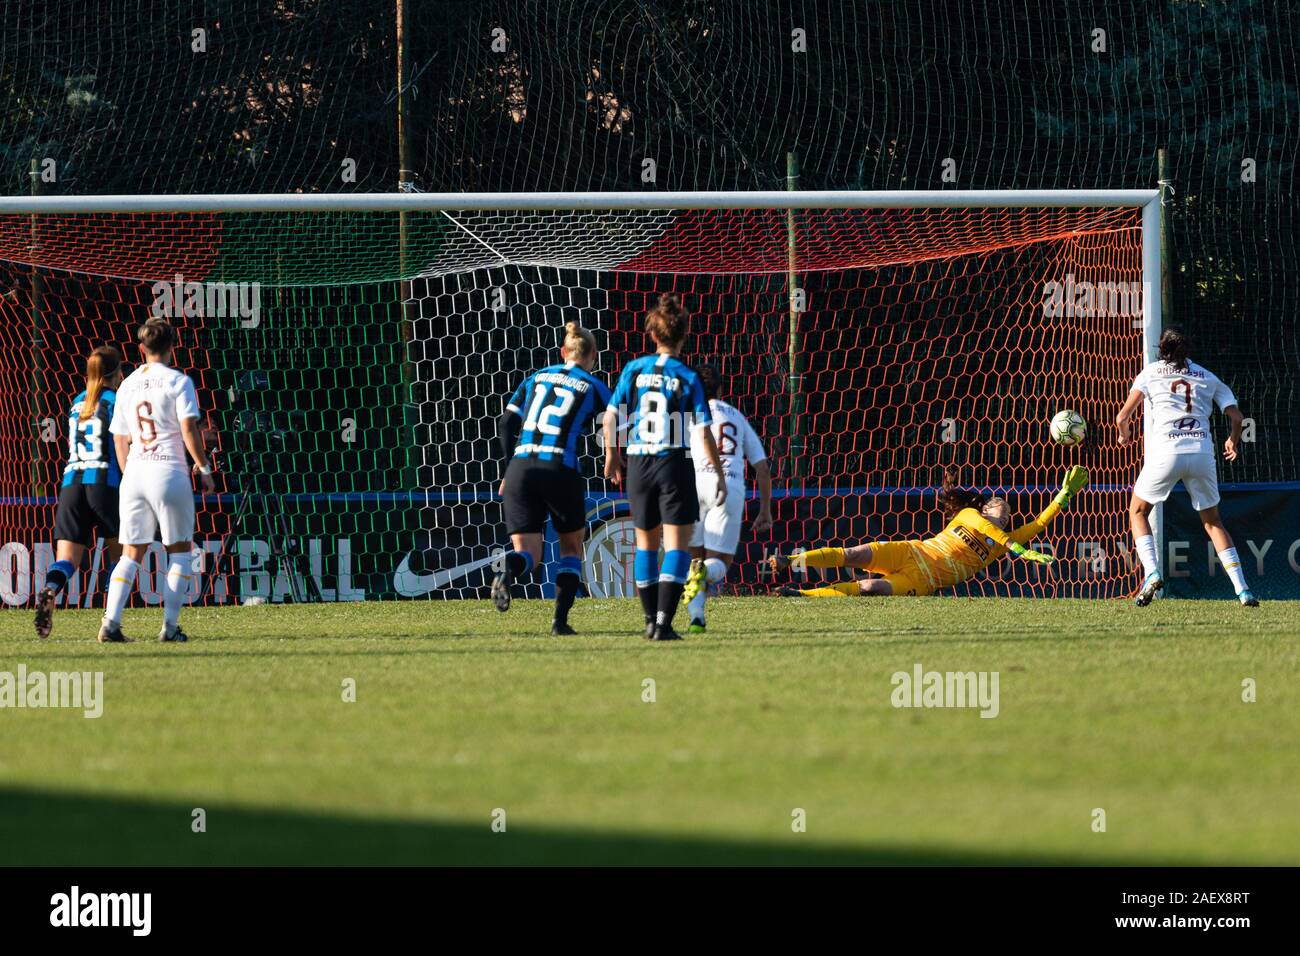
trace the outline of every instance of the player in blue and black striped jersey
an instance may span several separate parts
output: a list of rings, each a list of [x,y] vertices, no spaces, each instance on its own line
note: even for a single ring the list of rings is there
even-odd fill
[[[724,472],[711,426],[711,413],[699,376],[678,358],[689,332],[689,316],[676,297],[665,293],[647,314],[645,326],[657,352],[634,360],[623,369],[604,421],[606,452],[605,477],[620,483],[626,470],[628,496],[636,533],[634,575],[645,616],[645,638],[655,640],[680,640],[671,624],[689,574],[691,558],[688,548],[699,513],[694,467],[689,455],[692,432],[697,432],[705,454],[719,475]],[[724,504],[727,493],[726,482],[718,482],[717,505]],[[657,561],[661,538],[665,549],[662,569]]]
[[[110,345],[95,349],[86,361],[86,389],[72,400],[68,420],[69,451],[56,508],[54,531],[56,560],[48,570],[44,586],[36,597],[35,628],[38,636],[45,639],[51,631],[53,610],[58,596],[81,563],[88,546],[93,546],[97,534],[104,537],[108,568],[116,562],[120,549],[117,541],[119,520],[118,490],[122,475],[108,428],[114,411],[115,391],[122,381],[122,355]]]
[[[575,634],[567,619],[579,588],[586,526],[585,482],[577,467],[581,440],[591,432],[591,423],[605,411],[611,395],[607,386],[591,373],[598,355],[594,335],[576,322],[568,322],[562,350],[564,362],[537,371],[524,379],[507,403],[501,421],[501,444],[507,465],[500,491],[504,499],[504,515],[513,550],[503,555],[503,565],[492,584],[492,598],[500,611],[510,608],[512,583],[540,562],[544,527],[548,514],[558,536],[560,558],[555,580],[556,602],[553,635]]]

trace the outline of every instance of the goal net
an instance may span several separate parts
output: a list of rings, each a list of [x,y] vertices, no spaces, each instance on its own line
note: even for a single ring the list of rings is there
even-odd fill
[[[955,594],[1114,597],[1132,592],[1138,577],[1127,543],[1125,507],[1139,456],[1115,445],[1112,421],[1158,318],[1142,295],[1153,249],[1140,198],[1019,199],[1000,205],[986,194],[978,203],[839,208],[615,208],[554,208],[455,207],[467,197],[401,197],[409,209],[289,209],[292,200],[329,201],[329,197],[265,197],[287,208],[237,211],[203,210],[120,211],[70,212],[56,208],[0,214],[0,595],[8,606],[29,603],[51,562],[53,512],[68,447],[68,410],[90,349],[115,343],[134,364],[133,328],[152,314],[166,317],[181,330],[175,363],[194,377],[219,469],[218,493],[199,500],[195,602],[484,597],[494,558],[508,544],[496,491],[503,469],[495,434],[504,399],[526,374],[557,359],[563,323],[574,318],[594,330],[602,350],[596,371],[612,381],[626,360],[646,350],[641,317],[660,292],[678,292],[694,318],[684,359],[721,368],[725,397],[751,419],[774,466],[774,530],[758,538],[746,530],[726,590],[766,591],[761,558],[777,548],[928,536],[942,527],[934,496],[945,466],[955,466],[964,485],[1006,497],[1017,524],[1045,508],[1070,464],[1085,464],[1093,482],[1035,545],[1058,558],[1047,570],[1003,559]],[[630,594],[632,535],[624,498],[601,479],[594,437],[583,456],[591,530],[584,572],[595,596]],[[1091,425],[1087,444],[1067,449],[1050,442],[1046,422],[1064,407],[1078,410]],[[105,563],[98,547],[65,598],[80,607],[102,604]],[[139,601],[160,602],[161,546],[155,546],[141,573]],[[549,571],[540,567],[526,586],[534,597],[550,593]],[[400,197],[335,197],[391,204]],[[565,203],[601,207],[599,195]]]

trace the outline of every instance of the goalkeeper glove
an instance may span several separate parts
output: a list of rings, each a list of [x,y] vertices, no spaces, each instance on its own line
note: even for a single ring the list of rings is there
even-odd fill
[[[1008,550],[1019,558],[1025,559],[1040,564],[1049,564],[1054,561],[1054,557],[1026,548],[1017,542],[1013,541],[1008,544]]]
[[[1067,473],[1063,482],[1061,490],[1054,498],[1055,503],[1063,508],[1067,507],[1074,495],[1088,483],[1089,477],[1087,471],[1081,466],[1075,465]]]

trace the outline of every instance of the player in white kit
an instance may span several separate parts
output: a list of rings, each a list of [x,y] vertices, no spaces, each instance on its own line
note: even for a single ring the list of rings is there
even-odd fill
[[[742,413],[717,397],[720,390],[720,374],[715,367],[706,365],[697,369],[712,415],[712,428],[724,474],[727,490],[726,501],[720,505],[716,504],[719,476],[705,453],[700,432],[692,433],[692,454],[700,516],[696,523],[691,541],[693,560],[683,596],[687,601],[690,633],[704,633],[706,626],[704,608],[708,586],[724,579],[736,552],[744,516],[746,463],[753,467],[760,495],[760,509],[753,523],[754,532],[761,532],[771,529],[771,473],[761,441]]]
[[[126,641],[119,623],[145,553],[158,534],[169,557],[163,590],[164,621],[158,640],[165,642],[183,642],[187,639],[177,621],[190,587],[195,509],[186,449],[195,461],[193,468],[205,493],[213,492],[212,468],[203,446],[195,385],[187,375],[169,366],[176,337],[168,322],[152,318],[137,331],[143,363],[121,384],[109,430],[113,434],[117,457],[121,467],[119,540],[124,553],[111,574],[104,619],[97,639],[102,643]]]
[[[1164,585],[1158,571],[1156,549],[1148,517],[1155,503],[1164,502],[1181,479],[1242,605],[1253,607],[1259,603],[1249,589],[1232,539],[1221,520],[1217,506],[1220,500],[1209,418],[1216,404],[1230,421],[1231,433],[1224,443],[1224,458],[1229,461],[1237,459],[1244,418],[1230,389],[1210,371],[1189,360],[1190,342],[1180,330],[1169,328],[1162,334],[1158,347],[1160,359],[1147,365],[1136,377],[1129,395],[1116,420],[1121,446],[1131,441],[1131,422],[1146,401],[1151,411],[1150,426],[1146,433],[1143,467],[1134,486],[1129,511],[1132,534],[1146,576],[1135,600],[1138,606],[1147,606]]]

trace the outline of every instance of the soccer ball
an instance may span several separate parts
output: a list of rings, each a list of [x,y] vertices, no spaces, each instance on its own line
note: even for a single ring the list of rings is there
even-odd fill
[[[1059,444],[1067,446],[1074,446],[1083,441],[1087,433],[1087,424],[1081,415],[1073,410],[1068,409],[1058,412],[1052,419],[1049,428],[1051,438]]]

